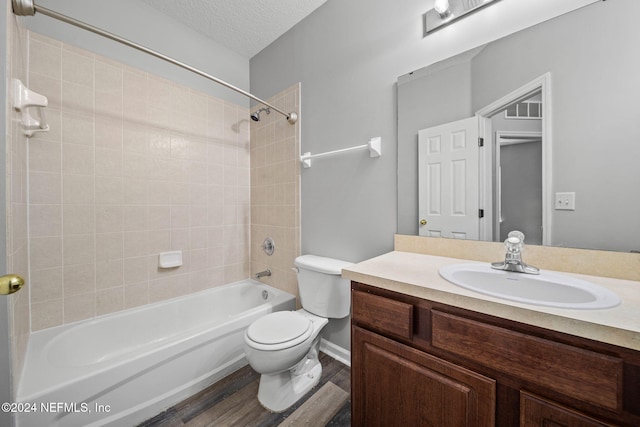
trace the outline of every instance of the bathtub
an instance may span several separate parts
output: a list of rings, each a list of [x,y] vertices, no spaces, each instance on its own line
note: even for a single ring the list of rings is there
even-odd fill
[[[247,364],[243,348],[243,332],[252,321],[272,311],[295,310],[295,296],[252,280],[245,280],[194,294],[84,321],[36,332],[31,335],[23,373],[18,390],[16,406],[18,427],[65,426],[132,426],[159,413]]]

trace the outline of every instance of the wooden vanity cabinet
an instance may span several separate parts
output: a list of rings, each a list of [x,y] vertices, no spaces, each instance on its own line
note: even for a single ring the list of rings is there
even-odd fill
[[[603,426],[640,426],[640,352],[573,336],[417,298],[352,281],[352,425],[356,426],[463,426],[580,427]]]
[[[487,427],[494,425],[495,381],[464,368],[366,330],[355,326],[353,330],[352,365],[352,384],[354,396],[352,402],[352,425],[357,426],[429,426],[448,427],[467,426],[469,420],[474,420],[472,425]]]

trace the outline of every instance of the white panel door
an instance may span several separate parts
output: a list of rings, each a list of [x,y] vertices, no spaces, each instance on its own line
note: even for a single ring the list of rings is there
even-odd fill
[[[462,120],[420,130],[418,134],[419,152],[419,217],[422,221],[418,231],[421,236],[444,237],[463,239],[479,239],[479,221],[478,208],[479,204],[478,149],[478,121],[477,117]]]

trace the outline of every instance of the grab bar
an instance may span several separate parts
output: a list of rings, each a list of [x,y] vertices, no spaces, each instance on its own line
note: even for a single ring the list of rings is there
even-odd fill
[[[337,154],[358,150],[365,149],[369,148],[370,156],[373,158],[381,156],[381,137],[376,137],[369,140],[367,144],[357,146],[348,148],[331,151],[322,153],[314,154],[307,152],[300,156],[300,160],[304,168],[311,168],[311,159]]]

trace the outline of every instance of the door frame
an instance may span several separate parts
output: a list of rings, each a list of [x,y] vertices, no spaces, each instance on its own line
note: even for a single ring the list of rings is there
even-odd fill
[[[547,72],[477,111],[476,115],[479,119],[479,135],[486,141],[491,141],[493,136],[490,117],[503,110],[506,106],[527,98],[537,92],[541,92],[542,110],[542,121],[541,125],[542,145],[542,230],[543,245],[552,245],[552,215],[553,211],[552,194],[552,149],[553,145],[552,130],[552,116],[551,73]],[[481,150],[480,161],[480,206],[484,206],[486,213],[492,215],[493,205],[492,185],[493,181],[492,172],[493,152],[485,143],[485,150]],[[492,240],[493,228],[492,221],[483,221],[480,238],[484,240]]]
[[[6,227],[7,223],[6,170],[6,151],[10,126],[7,98],[7,84],[8,74],[7,66],[8,62],[7,41],[9,37],[9,16],[11,8],[11,1],[0,7],[0,21],[3,25],[0,31],[0,88],[0,134],[4,139],[2,146],[4,148],[0,154],[0,169],[2,188],[0,192],[0,275],[7,274],[7,232]],[[0,403],[10,403],[14,401],[14,393],[12,381],[12,352],[13,344],[11,339],[12,311],[13,296],[0,296]],[[11,426],[15,425],[14,416],[11,412],[0,411],[0,425]]]

